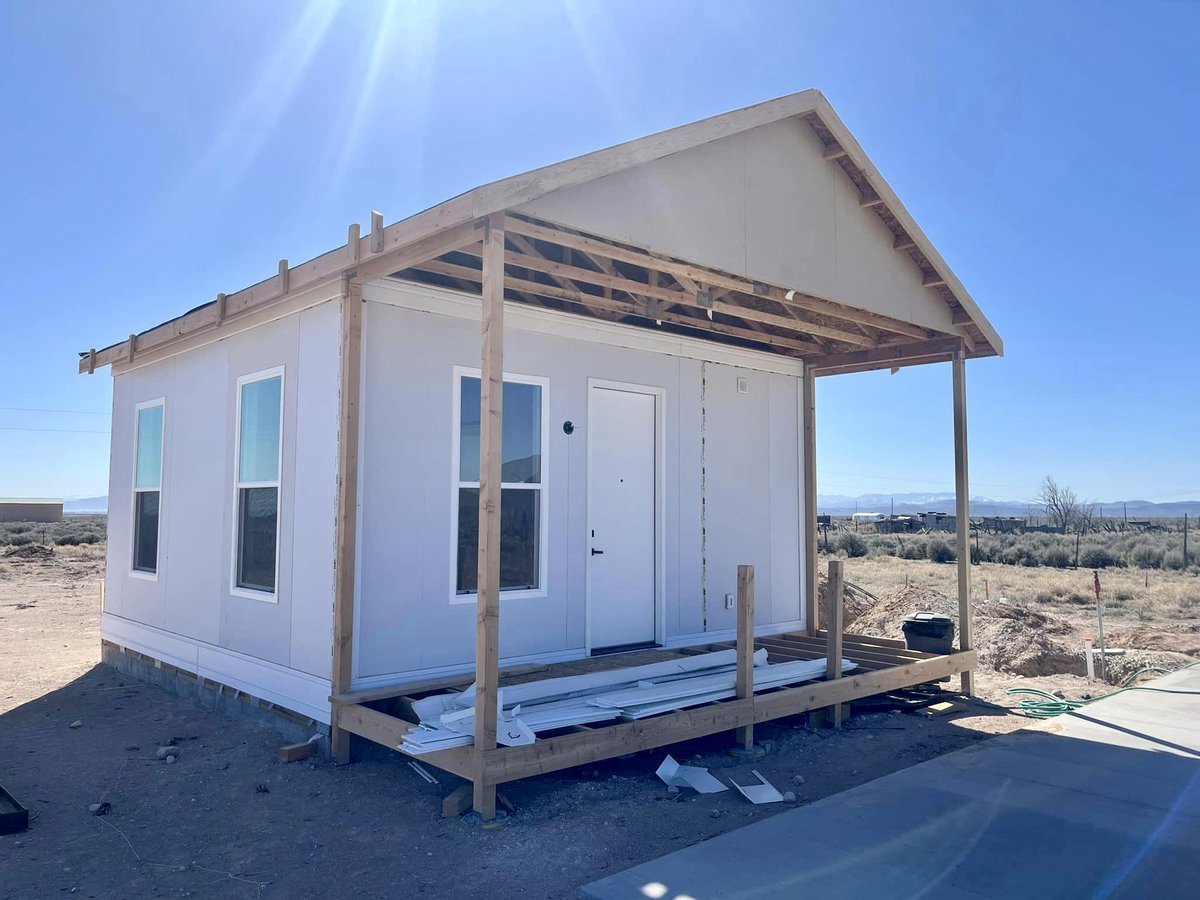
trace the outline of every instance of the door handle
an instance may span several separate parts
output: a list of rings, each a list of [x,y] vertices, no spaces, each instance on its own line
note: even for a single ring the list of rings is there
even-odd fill
[[[591,552],[591,556],[599,555],[603,555],[604,551],[593,548],[592,547]]]

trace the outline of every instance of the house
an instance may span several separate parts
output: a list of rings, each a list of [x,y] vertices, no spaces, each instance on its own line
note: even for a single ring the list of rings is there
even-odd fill
[[[53,523],[63,521],[63,501],[59,499],[29,498],[0,498],[0,522],[22,522]]]
[[[272,277],[107,348],[80,354],[81,373],[111,365],[114,381],[109,557],[102,627],[106,660],[134,652],[331,725],[334,753],[346,756],[350,731],[395,746],[406,725],[369,705],[414,686],[478,680],[476,755],[440,755],[434,764],[475,775],[477,808],[487,809],[497,781],[533,770],[530,761],[482,762],[495,743],[498,667],[548,665],[628,648],[709,645],[738,635],[738,565],[755,566],[754,635],[816,635],[815,377],[952,360],[955,392],[958,496],[967,497],[965,360],[1002,353],[999,336],[819,92],[807,90],[483,186],[390,226],[374,213],[369,235],[352,224],[346,244],[296,267],[283,260]],[[939,674],[971,673],[969,607],[960,650]],[[753,697],[736,716],[753,716]]]

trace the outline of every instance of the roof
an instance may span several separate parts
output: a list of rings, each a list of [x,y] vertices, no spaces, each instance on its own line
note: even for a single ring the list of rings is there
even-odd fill
[[[0,498],[0,505],[11,505],[15,504],[26,505],[63,505],[63,499],[43,498]]]
[[[911,257],[927,288],[939,293],[952,310],[954,326],[974,356],[1002,355],[1003,345],[998,333],[819,91],[811,89],[729,112],[480,186],[384,228],[380,214],[373,214],[371,233],[361,236],[357,225],[350,225],[347,243],[294,268],[282,259],[275,275],[231,295],[218,295],[217,299],[105,349],[80,352],[79,371],[89,373],[104,365],[133,361],[134,353],[161,348],[198,331],[221,327],[226,319],[279,301],[313,287],[338,282],[346,273],[373,271],[378,278],[408,266],[386,267],[389,257],[420,243],[431,244],[490,215],[507,211],[567,187],[583,184],[754,128],[795,117],[805,120],[821,139],[826,159],[839,166],[861,191],[862,206],[871,208],[894,235],[894,249]],[[884,351],[871,359],[872,366],[889,355]]]

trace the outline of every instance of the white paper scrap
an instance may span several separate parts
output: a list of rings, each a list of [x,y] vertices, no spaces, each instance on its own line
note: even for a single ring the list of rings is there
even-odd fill
[[[678,787],[689,787],[703,794],[715,793],[728,790],[727,786],[710,773],[707,768],[679,764],[672,756],[667,755],[655,774],[665,783]]]

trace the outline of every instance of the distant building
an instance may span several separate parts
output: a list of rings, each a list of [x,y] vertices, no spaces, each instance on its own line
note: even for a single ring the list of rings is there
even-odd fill
[[[63,521],[63,501],[59,499],[25,498],[0,498],[0,522],[39,522],[46,523]]]

